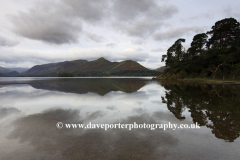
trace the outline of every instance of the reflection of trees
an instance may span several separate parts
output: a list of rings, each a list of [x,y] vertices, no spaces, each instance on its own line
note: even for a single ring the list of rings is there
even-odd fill
[[[168,107],[169,111],[173,113],[177,119],[181,120],[186,119],[184,118],[186,117],[182,116],[182,112],[184,111],[183,103],[182,105],[181,100],[179,97],[174,97],[174,95],[169,95],[171,94],[166,93],[166,99],[170,100],[171,101],[166,101],[164,97],[160,97],[162,98],[162,102],[167,104],[167,109]]]
[[[208,118],[213,122],[211,124],[207,124],[207,128],[208,127],[212,129],[212,133],[218,138],[223,139],[227,141],[232,142],[237,138],[239,137],[240,127],[240,122],[239,120],[236,124],[235,119],[233,119],[234,115],[230,115],[233,113],[224,112],[220,110],[219,111],[213,112],[211,112],[207,113]]]
[[[179,141],[170,134],[168,134],[162,130],[157,130],[153,131],[145,129],[128,130],[122,129],[110,129],[106,131],[101,129],[93,129],[89,130],[77,129],[57,129],[55,126],[57,122],[61,121],[64,123],[84,123],[89,115],[85,118],[80,116],[78,110],[51,109],[53,110],[48,110],[42,113],[30,115],[19,119],[13,123],[14,129],[7,138],[12,139],[19,139],[21,143],[27,142],[36,149],[33,153],[27,153],[26,157],[34,157],[30,154],[36,154],[41,155],[42,159],[109,159],[154,159],[164,159],[169,154],[168,150],[176,145]],[[130,124],[134,122],[139,123],[158,123],[150,116],[136,115],[138,116],[132,116],[122,120],[120,123],[125,124]],[[18,155],[18,159],[21,159],[23,154]]]
[[[130,78],[132,79],[120,78],[78,78],[76,79],[59,79],[56,81],[45,83],[33,84],[29,84],[33,87],[37,89],[42,89],[60,91],[64,92],[77,93],[81,94],[91,92],[96,93],[100,95],[104,95],[112,91],[120,91],[124,92],[129,93],[135,92],[148,83],[147,80],[141,79],[136,79]]]
[[[173,113],[178,120],[182,120],[184,116],[182,114],[183,110],[187,108],[191,114],[194,123],[198,123],[202,126],[206,126],[211,129],[213,134],[218,138],[223,139],[227,141],[232,142],[240,136],[240,110],[239,103],[240,91],[239,93],[240,87],[236,86],[224,85],[226,86],[218,85],[211,85],[201,84],[203,85],[192,84],[161,82],[161,83],[167,91],[165,97],[162,97],[162,102],[167,104],[169,111]]]

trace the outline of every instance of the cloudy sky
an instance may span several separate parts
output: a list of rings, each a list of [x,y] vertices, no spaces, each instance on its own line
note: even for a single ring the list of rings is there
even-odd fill
[[[157,68],[164,65],[161,61],[161,56],[166,53],[167,49],[179,38],[185,38],[186,41],[184,45],[186,49],[190,46],[192,39],[195,34],[201,33],[209,31],[216,21],[226,18],[232,17],[240,21],[240,0],[181,0],[88,0],[0,0],[0,66],[5,67],[31,67],[38,64],[80,59],[93,60],[103,57],[111,61],[134,60],[148,68]]]

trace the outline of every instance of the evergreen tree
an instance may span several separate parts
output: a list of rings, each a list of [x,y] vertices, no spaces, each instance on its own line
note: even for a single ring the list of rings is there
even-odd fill
[[[184,52],[185,50],[183,46],[182,47],[182,42],[186,42],[184,41],[186,40],[181,38],[177,40],[167,51],[167,55],[163,55],[162,58],[162,62],[166,62],[166,66],[172,67],[171,66],[175,63],[179,63],[183,58]]]
[[[228,48],[232,47],[234,43],[240,36],[240,24],[236,19],[232,18],[227,18],[216,22],[214,26],[212,26],[212,30],[207,32],[207,34],[211,35],[211,37],[207,43],[207,47],[210,48],[216,48],[220,49],[224,48]]]
[[[204,33],[199,34],[195,35],[192,42],[191,41],[191,46],[188,50],[188,54],[189,54],[191,58],[197,55],[198,55],[202,54],[204,50],[204,46],[205,46],[207,42],[207,38],[208,36]]]

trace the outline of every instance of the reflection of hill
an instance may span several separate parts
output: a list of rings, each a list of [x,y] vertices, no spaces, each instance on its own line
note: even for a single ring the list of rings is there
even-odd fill
[[[171,83],[161,82],[161,85],[167,90],[165,96],[166,97],[162,97],[162,102],[167,104],[168,109],[181,121],[183,117],[182,112],[186,109],[190,112],[194,123],[197,122],[202,126],[205,126],[211,129],[213,134],[218,138],[223,139],[227,141],[232,142],[240,136],[240,108],[239,104],[240,96],[240,88],[236,86],[212,85],[201,85],[193,84],[175,83]]]
[[[92,92],[100,95],[104,95],[112,91],[120,91],[124,92],[129,93],[135,92],[145,85],[147,84],[147,80],[140,79],[114,78],[80,78],[76,79],[59,79],[56,81],[48,83],[30,84],[33,87],[37,89],[41,89],[66,92],[83,94],[84,93]]]

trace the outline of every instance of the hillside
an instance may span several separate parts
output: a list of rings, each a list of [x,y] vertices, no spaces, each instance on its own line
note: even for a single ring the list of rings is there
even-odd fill
[[[0,72],[0,77],[6,77],[6,75],[1,73]]]
[[[99,58],[99,59],[92,61],[82,60],[68,61],[56,63],[52,63],[40,65],[36,65],[20,75],[25,76],[56,76],[60,73],[66,72],[71,73],[72,73],[76,76],[102,76],[117,75],[116,73],[120,72],[123,73],[123,71],[135,71],[134,74],[141,72],[140,76],[141,75],[149,75],[154,72],[149,70],[138,63],[134,61],[128,60],[120,62],[111,62],[103,58]]]
[[[4,74],[7,73],[12,72],[12,70],[5,68],[0,66],[0,73]]]
[[[7,68],[1,67],[0,68],[0,77],[13,77],[21,75],[16,71],[11,70]]]
[[[16,71],[11,71],[13,72],[5,73],[6,76],[12,77],[16,77],[20,75],[20,73]]]
[[[167,67],[163,66],[158,68],[157,67],[156,71],[162,72],[166,69],[170,67]]]
[[[132,70],[136,71],[137,69],[137,71],[144,70],[142,71],[147,71],[148,69],[142,66],[138,63],[134,61],[130,60],[127,60],[119,63],[115,66],[106,72],[112,73],[121,72],[119,71],[128,70]]]
[[[20,73],[27,71],[29,68],[23,68],[18,67],[14,68],[7,68],[13,71],[16,71]]]
[[[86,63],[79,68],[80,70],[77,71],[84,72],[96,71],[103,72],[108,72],[109,70],[119,64],[117,63],[119,62],[111,62],[103,58],[99,58],[99,59]]]

